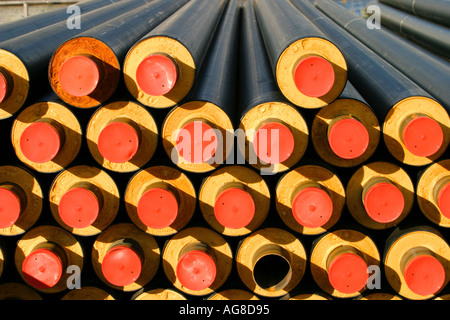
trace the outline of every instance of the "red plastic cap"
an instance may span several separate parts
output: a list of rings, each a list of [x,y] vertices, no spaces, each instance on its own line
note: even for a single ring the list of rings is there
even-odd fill
[[[332,126],[329,132],[328,139],[330,147],[335,154],[341,158],[346,159],[354,159],[362,155],[368,148],[370,140],[368,130],[362,123],[357,120],[348,118],[350,119],[344,119],[337,122]]]
[[[161,96],[170,92],[174,87],[177,81],[178,74],[176,65],[174,63],[169,57],[162,55],[155,54],[144,59],[137,68],[136,79],[139,86],[143,91],[152,96]]]
[[[126,246],[118,246],[111,249],[106,253],[101,266],[103,275],[108,282],[116,286],[126,286],[135,282],[141,274],[142,264],[140,257],[134,250]]]
[[[60,150],[61,146],[61,138],[57,130],[49,124],[42,122],[36,122],[29,125],[23,132],[20,138],[20,147],[23,154],[27,159],[35,163],[44,163],[54,159]]]
[[[97,87],[100,80],[100,71],[96,62],[89,57],[78,55],[79,56],[74,56],[65,61],[62,65],[59,72],[59,81],[64,91],[70,95],[78,97],[87,96],[93,92]]]
[[[217,220],[224,227],[232,229],[237,229],[245,227],[251,222],[255,214],[255,204],[251,195],[247,192],[238,188],[229,188],[221,193],[217,198],[214,207],[214,213]]]
[[[62,275],[63,270],[63,266],[61,261],[57,254],[47,249],[38,249],[31,252],[24,260],[22,266],[22,271],[26,282],[33,287],[37,289],[45,289],[54,287],[59,281]]]
[[[6,228],[10,227],[15,224],[18,219],[21,212],[21,203],[19,197],[12,191],[5,188],[0,187],[0,228]]]
[[[97,218],[100,210],[99,202],[95,194],[88,190],[83,188],[74,188],[65,193],[61,198],[58,208],[59,215],[64,223],[70,227],[75,228],[85,228],[93,224]]]
[[[254,138],[253,147],[256,154],[263,162],[271,164],[281,163],[287,160],[293,153],[295,145],[294,137],[290,129],[286,126],[280,123],[268,123],[259,128]]]
[[[192,250],[183,255],[178,262],[176,273],[179,280],[182,285],[190,290],[199,291],[207,288],[214,282],[216,275],[216,264],[210,255],[200,250]]]
[[[135,129],[129,124],[122,122],[113,122],[106,126],[100,133],[98,139],[98,149],[101,155],[110,162],[119,163],[124,163],[130,161],[136,154],[139,148],[139,136]]]
[[[402,192],[395,186],[389,183],[378,183],[370,188],[366,193],[364,199],[364,206],[367,213],[371,219],[380,223],[389,223],[397,219],[403,212],[405,204],[404,198]]]
[[[437,200],[437,204],[440,211],[445,217],[450,218],[450,183],[447,183],[447,184],[443,186],[439,192]]]
[[[177,217],[179,208],[178,207],[178,202],[175,196],[171,192],[161,188],[152,188],[144,193],[140,199],[137,206],[137,213],[140,220],[149,228],[160,229],[168,227],[174,222]]]
[[[403,142],[408,150],[416,156],[425,157],[431,156],[438,152],[442,146],[444,138],[442,129],[438,122],[428,117],[424,116],[425,117],[419,117],[412,120],[407,124],[403,132]]]
[[[333,203],[328,193],[320,188],[314,187],[309,187],[301,190],[295,197],[292,204],[292,210],[295,220],[304,227],[313,228],[319,228],[329,221],[333,212]]]
[[[440,261],[433,257],[428,255],[422,255],[414,258],[409,261],[405,268],[404,277],[407,285],[411,290],[417,294],[425,296],[434,294],[442,288],[445,280],[445,270]]]
[[[348,294],[357,292],[363,289],[366,284],[368,279],[367,264],[360,256],[352,253],[344,253],[335,258],[330,264],[328,271],[328,275],[330,283],[337,291]]]
[[[294,75],[294,81],[298,90],[305,95],[311,97],[321,97],[327,94],[333,87],[335,80],[335,73],[333,67],[329,61],[319,56],[311,56],[300,61],[295,70]]]
[[[0,72],[0,103],[2,103],[5,99],[7,95],[9,89],[8,87],[8,83],[4,75]]]
[[[195,121],[186,125],[181,129],[177,139],[177,148],[180,156],[191,163],[204,163],[210,160],[214,155],[218,147],[218,138],[214,130],[207,124],[201,121]]]

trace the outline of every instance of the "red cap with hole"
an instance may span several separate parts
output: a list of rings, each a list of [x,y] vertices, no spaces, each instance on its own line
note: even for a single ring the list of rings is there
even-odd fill
[[[450,218],[450,183],[446,183],[440,190],[438,194],[437,203],[438,207],[441,212],[445,217]]]
[[[23,132],[20,138],[20,148],[24,156],[29,160],[36,163],[44,163],[54,159],[60,150],[61,146],[61,138],[57,130],[49,124],[42,122],[36,122],[29,125]]]
[[[410,260],[407,264],[404,271],[404,277],[407,285],[411,290],[417,294],[425,296],[434,294],[442,288],[445,280],[445,270],[441,262],[432,256],[428,255],[420,255]]]
[[[308,187],[301,190],[295,197],[292,204],[292,210],[295,220],[304,227],[313,228],[319,228],[328,222],[333,213],[333,203],[328,193],[320,188],[314,187]]]
[[[414,155],[422,157],[428,157],[434,155],[442,146],[444,138],[442,129],[438,122],[433,119],[426,116],[418,117],[410,121],[405,127],[403,134],[403,142],[408,150]]]
[[[209,161],[214,155],[218,147],[218,138],[214,130],[207,124],[201,121],[194,121],[186,125],[181,129],[177,138],[177,149],[181,157],[190,162],[191,163],[203,163]]]
[[[141,274],[142,264],[140,257],[134,250],[126,246],[115,246],[106,253],[101,266],[103,275],[108,282],[116,286],[126,286],[135,282]]]
[[[357,292],[363,289],[368,279],[367,265],[363,258],[356,254],[352,253],[344,253],[335,258],[330,264],[328,270],[328,275],[330,283],[335,289],[343,293],[349,294]]]
[[[18,219],[21,212],[21,203],[19,197],[12,191],[6,188],[0,187],[0,228],[6,228],[10,227],[15,224]]]
[[[139,136],[135,129],[130,125],[124,122],[114,122],[107,125],[100,133],[98,139],[98,149],[101,155],[107,160],[114,163],[124,163],[130,161],[136,154],[139,148]]]
[[[394,185],[390,183],[384,182],[373,185],[367,192],[364,197],[364,206],[367,213],[371,219],[380,223],[388,223],[397,219],[403,212],[405,204],[404,198],[402,192]]]
[[[144,193],[139,200],[137,207],[137,213],[140,220],[149,228],[160,229],[168,227],[174,222],[177,217],[179,208],[177,199],[170,191],[160,188],[152,188]]]
[[[59,215],[64,223],[70,227],[75,228],[85,228],[93,224],[97,218],[100,210],[99,202],[94,193],[87,189],[83,188],[74,188],[65,193],[61,198],[58,207]]]
[[[62,275],[63,270],[63,266],[61,261],[57,254],[50,250],[46,249],[38,249],[31,252],[24,260],[22,266],[22,271],[25,279],[28,284],[37,289],[45,289],[54,287],[59,281]]]
[[[4,75],[0,72],[0,103],[1,103],[5,100],[9,90],[8,85],[7,79],[6,79]]]
[[[273,122],[275,123],[268,123],[260,127],[256,133],[253,144],[254,151],[263,162],[271,164],[284,162],[291,156],[294,150],[295,144],[294,136],[289,128],[283,124]]]
[[[174,87],[177,81],[178,73],[177,68],[173,60],[166,56],[156,54],[146,57],[139,65],[136,74],[136,79],[139,86],[146,93],[153,96],[161,96],[170,92]]]
[[[179,280],[182,285],[190,290],[199,291],[208,288],[215,280],[217,270],[215,262],[211,256],[205,252],[198,250],[192,250],[183,255],[178,262],[176,273]]]
[[[217,198],[214,207],[214,213],[217,220],[224,227],[232,229],[237,229],[245,227],[252,221],[255,213],[255,204],[251,195],[244,190],[237,188],[229,188],[222,192]]]
[[[300,61],[294,72],[294,81],[297,88],[301,93],[307,96],[317,98],[326,95],[332,88],[335,82],[335,73],[333,67],[329,61],[319,56],[310,56]]]
[[[67,93],[73,96],[78,97],[86,96],[92,93],[97,87],[100,80],[100,71],[96,62],[92,59],[88,57],[80,55],[76,55],[66,60],[62,65],[59,71],[59,81],[63,90]]]
[[[365,126],[359,121],[355,119],[348,118],[336,122],[330,129],[328,137],[329,146],[336,155],[344,159],[354,159],[362,155],[367,149],[369,145],[369,134]]]

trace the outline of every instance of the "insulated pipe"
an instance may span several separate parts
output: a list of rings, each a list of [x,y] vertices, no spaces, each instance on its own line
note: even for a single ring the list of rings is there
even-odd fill
[[[205,220],[213,229],[222,234],[228,236],[240,236],[248,234],[256,230],[264,221],[268,214],[270,206],[270,191],[265,181],[258,173],[247,167],[241,166],[226,166],[215,171],[203,181],[200,187],[199,198],[200,209]]]
[[[397,229],[389,235],[385,242],[385,249],[383,261],[386,278],[393,289],[401,296],[407,299],[414,300],[423,300],[435,298],[445,287],[448,284],[450,271],[450,248],[446,240],[438,230],[429,226],[421,225],[402,229]]]
[[[72,234],[61,228],[49,225],[41,225],[30,230],[21,237],[17,244],[14,257],[17,270],[22,279],[30,286],[42,293],[55,293],[67,290],[67,283],[71,274],[66,271],[69,266],[76,266],[82,272],[84,258],[82,246]]]
[[[196,208],[196,191],[193,184],[188,177],[177,169],[166,166],[155,166],[141,170],[133,176],[126,188],[125,195],[125,206],[129,217],[134,224],[142,230],[154,236],[167,236],[175,234],[182,229],[188,224],[192,217]]]
[[[165,1],[159,0],[151,2],[88,30],[65,42],[54,53],[49,66],[49,77],[51,86],[61,99],[70,105],[81,108],[88,108],[95,107],[108,100],[116,90],[120,82],[121,76],[121,66],[128,50],[143,36],[158,25],[188,1],[186,0],[179,1],[175,0]]]
[[[68,29],[65,20],[43,29],[37,30],[16,38],[0,43],[0,119],[10,117],[22,107],[28,98],[32,98],[42,96],[49,88],[48,82],[42,79],[47,79],[49,62],[54,52],[60,44],[77,35],[87,30],[112,19],[127,11],[134,9],[143,5],[150,0],[145,0],[145,2],[138,0],[124,0],[82,15],[81,14],[82,28],[78,29]]]
[[[381,0],[379,1],[397,8],[428,20],[436,22],[440,24],[445,25],[450,27],[450,1],[448,0],[385,0]]]
[[[234,119],[235,112],[238,53],[236,49],[238,46],[240,14],[240,8],[236,0],[232,0],[228,3],[203,65],[198,78],[185,102],[171,110],[165,119],[162,130],[163,146],[166,152],[173,162],[182,169],[193,172],[206,172],[211,171],[227,161],[234,142],[234,127],[231,119]]]
[[[165,108],[172,107],[185,98],[191,89],[197,77],[222,14],[227,2],[226,0],[212,1],[192,0],[137,42],[128,52],[123,66],[126,87],[135,98],[144,105],[156,108]]]
[[[90,301],[115,300],[114,297],[104,290],[96,287],[84,287],[75,290],[71,290],[60,299],[62,300],[79,301],[83,300],[88,301]]]
[[[338,47],[334,44],[301,13],[287,1],[255,0],[256,14],[275,77],[281,91],[289,101],[298,106],[305,108],[320,108],[335,100],[343,90],[347,79],[347,68],[345,60]]]
[[[113,180],[106,172],[94,167],[82,165],[69,168],[57,175],[50,187],[49,195],[50,209],[54,219],[60,226],[73,234],[84,236],[90,236],[97,235],[109,226],[113,221],[118,213],[120,197],[118,188]]]
[[[362,232],[350,229],[339,229],[339,230],[328,232],[314,241],[311,254],[311,273],[314,280],[323,291],[333,297],[340,298],[353,298],[364,292],[367,288],[366,284],[369,277],[368,266],[380,266],[380,255],[377,247],[374,241],[368,236]]]
[[[381,16],[380,17],[381,25],[402,35],[410,40],[414,41],[447,58],[450,58],[450,28],[414,16],[381,3],[375,3],[380,9]],[[449,10],[450,8],[450,1],[449,3]]]
[[[49,26],[70,18],[73,14],[66,7],[64,8],[58,9],[35,15],[13,22],[1,25],[0,32],[0,42],[6,41]],[[122,0],[92,0],[90,1],[85,1],[77,3],[76,4],[82,14],[107,6],[113,3],[116,3]]]
[[[441,227],[449,228],[450,226],[450,160],[446,159],[432,164],[425,169],[420,175],[418,180],[416,193],[417,197],[417,202],[423,214],[433,223]]]
[[[86,134],[88,148],[95,161],[106,169],[117,172],[130,172],[137,171],[149,161],[153,156],[156,150],[158,141],[158,129],[154,118],[146,108],[137,102],[124,100],[111,102],[97,109],[90,119],[87,125]]]
[[[11,132],[11,142],[18,159],[27,166],[39,172],[50,173],[61,171],[71,163],[75,159],[79,152],[82,144],[82,128],[77,118],[71,110],[63,104],[56,101],[51,100],[47,102],[40,102],[33,104],[21,111],[14,121]]]
[[[280,297],[285,295],[294,289],[304,277],[307,264],[307,259],[306,252],[303,245],[299,239],[289,232],[282,229],[274,228],[264,228],[256,231],[245,238],[239,245],[236,256],[237,271],[241,280],[246,286],[249,289],[259,296],[272,297]]]
[[[375,113],[382,128],[385,143],[390,153],[399,161],[409,165],[419,166],[429,164],[442,155],[446,149],[450,140],[450,119],[446,110],[426,92],[403,74],[340,27],[309,3],[305,1],[291,0],[296,6],[300,10],[327,35],[339,44],[349,66],[349,79],[358,91],[370,105]]]
[[[280,217],[287,226],[294,231],[306,235],[317,235],[325,232],[333,227],[340,219],[342,210],[345,204],[345,199],[346,195],[344,187],[338,176],[331,171],[324,167],[313,165],[304,165],[293,170],[285,174],[278,182],[276,186],[276,208]]]
[[[43,192],[41,187],[35,176],[26,170],[16,166],[5,165],[0,167],[0,234],[4,236],[13,236],[22,234],[32,227],[39,218],[43,207]]]
[[[152,236],[146,233],[130,223],[118,223],[110,226],[98,235],[92,248],[91,258],[94,271],[100,280],[112,288],[118,290],[125,292],[135,291],[143,287],[154,278],[160,263],[160,250],[156,241]]]
[[[404,220],[411,210],[414,202],[414,186],[411,179],[405,170],[398,166],[387,162],[373,162],[362,166],[355,171],[347,184],[346,191],[347,196],[346,201],[347,207],[350,213],[357,222],[365,227],[378,230],[385,229],[398,225],[403,220]]]
[[[315,116],[311,128],[311,136],[313,145],[318,155],[325,161],[335,166],[342,167],[353,167],[359,165],[369,159],[374,153],[378,147],[380,135],[380,128],[378,120],[373,110],[349,81],[348,81],[343,93],[334,101],[320,110]]]
[[[450,111],[450,96],[448,93],[448,84],[450,81],[450,64],[446,61],[433,55],[428,51],[393,33],[385,28],[379,29],[367,30],[367,21],[356,16],[337,4],[330,1],[320,0],[315,2],[316,7],[321,10],[339,25],[356,38],[420,86],[441,103]]]
[[[286,171],[300,160],[306,150],[308,143],[308,126],[297,108],[290,104],[284,97],[277,86],[256,17],[253,1],[246,1],[243,5],[242,23],[240,36],[239,75],[239,101],[238,105],[239,127],[237,134],[240,157],[250,163],[254,168],[274,173]]]
[[[195,296],[201,296],[210,295],[225,283],[229,276],[232,268],[233,257],[231,248],[222,236],[211,229],[200,227],[190,227],[192,228],[183,229],[166,242],[162,257],[163,269],[167,278],[173,285],[177,289],[187,294]]]
[[[40,294],[35,290],[26,284],[17,282],[9,282],[0,284],[0,301],[12,300],[16,300],[27,301],[27,300],[34,301],[43,300]]]

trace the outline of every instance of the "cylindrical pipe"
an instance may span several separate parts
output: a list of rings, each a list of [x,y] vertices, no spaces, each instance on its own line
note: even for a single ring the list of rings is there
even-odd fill
[[[340,230],[329,232],[314,241],[311,256],[311,272],[314,280],[320,288],[333,297],[342,298],[353,298],[359,295],[367,289],[366,283],[369,275],[368,266],[380,266],[380,257],[378,249],[373,240],[365,234],[355,230],[349,229],[340,229]]]
[[[210,229],[201,227],[192,227],[184,229],[172,237],[165,245],[163,256],[163,268],[165,274],[174,287],[188,294],[196,296],[202,296],[211,294],[226,282],[231,272],[233,258],[231,249],[229,245],[221,235]]]
[[[105,172],[97,168],[83,165],[66,169],[57,176],[51,185],[49,195],[50,205],[50,209],[55,220],[65,229],[74,234],[85,236],[97,235],[109,226],[115,218],[119,209],[119,202],[120,200],[119,191],[113,179]]]
[[[158,140],[158,129],[155,121],[149,111],[139,104],[131,101],[120,101],[112,102],[98,109],[92,116],[87,126],[86,135],[88,148],[94,159],[106,169],[118,172],[128,172],[137,171],[151,159],[156,149]]]
[[[295,169],[284,175],[279,181],[276,188],[276,207],[279,215],[286,225],[293,230],[300,233],[310,235],[316,235],[325,232],[335,225],[338,221],[345,203],[345,190],[340,180],[334,173],[323,167],[312,165],[306,165]]]
[[[296,105],[305,108],[320,108],[336,99],[344,88],[347,78],[347,68],[345,60],[340,51],[330,40],[300,12],[287,1],[256,0],[255,5],[256,13],[274,75],[281,91],[287,99]]]
[[[196,206],[196,191],[193,184],[188,177],[177,169],[166,166],[156,166],[141,170],[133,176],[127,186],[125,193],[125,204],[128,215],[133,223],[142,230],[154,236],[165,236],[172,235],[184,228],[193,216]]]
[[[76,117],[68,107],[58,102],[49,101],[47,102],[39,102],[30,106],[25,109],[18,115],[13,124],[11,136],[12,144],[18,158],[26,165],[35,170],[40,172],[51,173],[59,171],[68,166],[76,157],[81,147],[82,141],[82,132],[80,124]]]
[[[240,36],[239,75],[239,90],[238,114],[239,128],[236,132],[238,143],[239,156],[257,169],[274,173],[286,171],[300,160],[306,150],[308,142],[308,127],[299,111],[287,101],[277,86],[256,17],[253,1],[246,1],[243,5],[242,23]]]
[[[75,237],[67,231],[58,227],[47,225],[41,225],[30,230],[18,241],[15,253],[15,262],[17,270],[23,280],[35,289],[44,293],[54,293],[61,292],[67,289],[67,281],[71,274],[65,271],[70,266],[75,266],[82,270],[84,257],[82,247]]]
[[[245,285],[257,295],[269,297],[280,297],[288,293],[299,284],[305,273],[307,259],[305,249],[299,239],[290,233],[284,230],[276,228],[265,228],[254,232],[246,238],[240,243],[236,257],[237,269],[240,278]]]
[[[421,174],[418,181],[416,193],[418,204],[422,212],[430,221],[439,226],[448,228],[450,225],[450,208],[449,204],[450,198],[450,160],[446,159],[433,164],[426,168]]]
[[[436,297],[448,283],[450,270],[450,248],[444,237],[436,229],[423,225],[412,227],[401,230],[397,229],[386,239],[384,256],[383,260],[386,277],[392,288],[402,297],[412,300],[423,300]]]
[[[449,4],[448,0],[385,0],[381,0],[379,1],[392,6],[411,13],[415,15],[440,24],[445,25],[450,27],[450,17]]]
[[[98,106],[111,97],[119,85],[121,77],[121,65],[129,49],[143,36],[162,22],[188,1],[177,1],[173,0],[169,1],[157,0],[144,5],[88,30],[65,42],[54,53],[49,66],[49,77],[51,86],[61,99],[70,105],[81,108],[90,108]]]
[[[76,301],[83,301],[81,300],[90,301],[115,300],[114,297],[104,290],[96,287],[84,287],[75,290],[71,290],[61,298],[61,300]]]
[[[8,282],[0,285],[0,301],[12,300],[16,300],[27,301],[27,300],[34,301],[43,300],[40,294],[35,290],[26,284],[17,282]]]
[[[260,175],[251,169],[243,166],[227,166],[215,171],[203,181],[200,188],[199,197],[200,209],[205,219],[210,226],[218,232],[227,236],[240,236],[248,234],[256,230],[265,220],[269,211],[270,205],[270,192],[266,183]]]
[[[430,163],[441,156],[446,149],[450,140],[450,119],[446,110],[424,90],[379,56],[361,43],[306,1],[291,0],[307,17],[331,38],[339,44],[348,64],[350,81],[373,109],[382,127],[384,141],[390,153],[398,160],[406,164],[418,166]]]
[[[9,236],[19,235],[25,232],[33,226],[40,216],[43,206],[43,192],[41,187],[35,176],[20,167],[6,165],[0,167],[0,204],[2,213],[0,219],[1,224],[0,229],[0,235]]]
[[[73,13],[68,12],[68,8],[64,7],[64,8],[49,11],[44,13],[38,14],[6,24],[2,24],[0,32],[0,42],[6,41],[43,28],[48,27],[51,25],[67,19],[71,17]],[[93,0],[89,1],[77,2],[76,5],[79,9],[81,13],[87,13],[94,10],[105,7],[111,4],[118,2],[122,0]]]
[[[171,289],[154,289],[142,293],[138,295],[133,299],[135,300],[188,300],[183,295],[176,291]]]
[[[160,250],[156,241],[152,236],[139,229],[131,223],[119,223],[110,226],[98,236],[92,248],[92,262],[95,273],[101,281],[113,288],[124,292],[135,291],[146,285],[155,275],[158,269],[160,262]]]
[[[197,79],[185,103],[174,108],[167,116],[164,122],[162,131],[163,145],[166,152],[176,165],[185,170],[195,172],[207,172],[216,168],[227,160],[234,142],[234,129],[232,120],[235,114],[237,70],[238,55],[237,51],[239,35],[240,9],[237,0],[233,0],[228,3],[210,47]]]
[[[127,88],[136,99],[144,105],[156,108],[165,108],[172,107],[185,98],[191,89],[197,77],[222,14],[227,2],[223,0],[216,2],[210,1],[192,0],[141,39],[129,50],[124,63],[124,75]]]
[[[387,28],[368,30],[366,20],[356,16],[344,8],[333,2],[324,0],[315,1],[315,5],[338,24],[351,34],[381,57],[383,58],[429,93],[450,111],[450,98],[448,94],[448,88],[447,84],[450,80],[450,64],[446,61],[431,54],[426,50],[422,49],[418,46],[386,29]]]
[[[313,145],[317,153],[322,159],[331,164],[340,167],[354,167],[368,160],[375,152],[378,146],[381,132],[378,120],[373,110],[349,81],[348,81],[343,93],[334,101],[320,110],[315,116],[312,124],[311,133],[311,137]]]
[[[228,300],[230,301],[235,300],[259,300],[259,298],[255,295],[247,291],[238,289],[230,289],[218,292],[217,292],[208,298],[208,300],[223,300],[221,301]]]
[[[347,197],[346,199],[347,207],[354,219],[367,228],[376,229],[386,229],[399,224],[409,213],[413,207],[414,199],[414,186],[411,179],[405,171],[397,165],[386,162],[374,162],[369,164],[364,165],[354,172],[347,185],[346,191]]]
[[[49,88],[49,82],[42,79],[47,79],[49,62],[54,52],[60,44],[88,29],[110,20],[126,11],[142,6],[150,0],[124,0],[99,9],[81,15],[82,28],[76,29],[71,29],[67,28],[66,21],[59,22],[46,28],[37,30],[7,41],[0,43],[0,73],[5,72],[12,80],[10,84],[11,90],[9,97],[0,102],[0,119],[9,117],[19,110],[28,99],[41,96],[47,92]]]
[[[414,41],[443,56],[443,57],[450,58],[450,29],[443,26],[401,11],[381,3],[375,3],[380,9],[380,17],[381,25],[402,35],[410,40]]]

